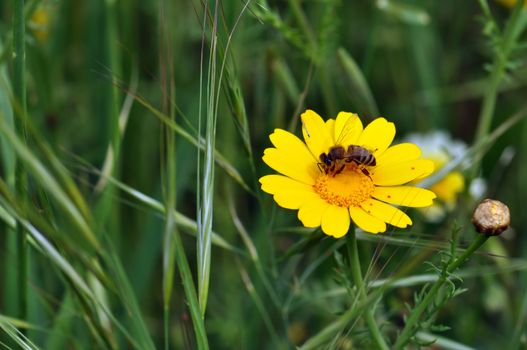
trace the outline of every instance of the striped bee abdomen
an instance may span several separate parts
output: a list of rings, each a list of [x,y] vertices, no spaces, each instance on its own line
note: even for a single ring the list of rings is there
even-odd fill
[[[376,166],[376,161],[375,157],[372,152],[365,148],[361,146],[355,145],[349,145],[347,152],[347,158],[349,162],[354,162],[360,165],[360,164],[368,166]]]

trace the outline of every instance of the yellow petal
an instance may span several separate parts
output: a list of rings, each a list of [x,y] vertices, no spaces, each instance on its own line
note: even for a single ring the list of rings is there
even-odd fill
[[[370,172],[374,184],[382,186],[389,186],[405,184],[419,177],[427,176],[432,173],[434,169],[434,165],[432,161],[425,159],[420,159],[416,160],[398,163],[386,164],[382,164],[378,166]]]
[[[348,232],[350,223],[350,215],[347,208],[338,206],[330,205],[323,214],[321,224],[322,231],[328,235],[337,238],[344,236]]]
[[[314,193],[313,187],[311,185],[307,185],[303,183],[282,175],[272,174],[274,175],[267,175],[260,178],[259,181],[261,185],[262,190],[270,194],[274,194],[285,191],[296,192],[303,192],[305,191]]]
[[[298,209],[304,203],[319,196],[314,191],[312,186],[307,185],[282,175],[268,175],[260,178],[261,187],[263,191],[274,195],[273,197],[279,206],[289,209]]]
[[[349,207],[350,216],[355,224],[364,231],[375,234],[386,231],[386,224],[381,220],[367,213],[361,208],[351,206],[353,207]]]
[[[300,158],[296,158],[294,154],[290,154],[286,151],[273,148],[267,148],[264,152],[263,161],[273,169],[282,174],[309,185],[314,184],[315,180],[319,175],[320,171],[317,166],[317,162],[306,162],[305,159]]]
[[[325,121],[326,127],[330,135],[332,143],[333,145],[335,142],[335,138],[334,140],[333,136],[335,132],[335,120],[333,119],[329,119]]]
[[[305,203],[313,199],[320,198],[316,193],[302,192],[296,192],[294,193],[278,193],[273,196],[273,198],[277,204],[281,207],[288,209],[298,209]]]
[[[269,137],[274,146],[279,150],[288,152],[293,157],[301,159],[304,162],[309,163],[318,162],[318,158],[315,159],[312,155],[304,142],[300,140],[297,136],[287,131],[280,129],[275,129],[273,133]]]
[[[398,209],[390,205],[383,202],[378,201],[374,199],[368,199],[361,205],[364,210],[369,214],[385,222],[397,227],[404,228],[412,224],[411,220],[405,213]]]
[[[415,160],[419,158],[421,154],[421,150],[417,145],[410,143],[401,143],[388,148],[387,150],[378,156],[376,156],[377,164],[378,166],[383,165],[408,161]]]
[[[464,190],[464,179],[463,175],[459,172],[453,172],[446,175],[442,180],[431,186],[431,190],[437,195],[437,197],[449,205],[453,205],[456,200],[457,194]]]
[[[426,207],[433,204],[433,199],[437,197],[432,191],[418,187],[408,186],[396,186],[392,187],[375,187],[374,192],[372,196],[375,198],[388,203],[410,207]]]
[[[318,197],[304,203],[300,208],[298,212],[298,217],[299,219],[305,227],[313,228],[321,225],[322,216],[327,209],[331,205],[319,197]]]
[[[334,136],[335,144],[341,145],[345,147],[353,144],[357,144],[358,139],[361,134],[363,130],[362,122],[361,121],[357,114],[346,112],[340,112],[336,119],[334,131]]]
[[[330,147],[333,145],[333,140],[322,118],[315,112],[311,110],[307,110],[301,115],[302,123],[302,130],[305,142],[313,155],[318,161],[320,154],[328,152]]]
[[[363,131],[358,140],[358,145],[363,146],[369,150],[375,154],[373,155],[379,155],[383,153],[393,141],[395,134],[395,127],[393,123],[388,121],[383,118],[377,118],[365,127]]]

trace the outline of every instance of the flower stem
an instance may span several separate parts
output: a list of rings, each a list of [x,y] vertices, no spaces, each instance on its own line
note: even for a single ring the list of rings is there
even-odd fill
[[[431,302],[435,297],[437,293],[446,281],[450,274],[454,271],[470,256],[480,247],[485,243],[488,238],[489,237],[479,233],[476,238],[466,250],[456,259],[449,264],[444,272],[433,285],[426,295],[421,301],[418,306],[413,309],[411,314],[407,321],[403,330],[398,338],[394,348],[397,349],[402,349],[410,340],[414,333],[415,327],[421,316]]]
[[[479,118],[479,122],[476,134],[475,144],[482,141],[488,134],[491,127],[493,117],[499,88],[501,82],[505,76],[510,57],[517,43],[518,39],[525,28],[527,24],[527,11],[523,9],[523,4],[517,4],[511,16],[506,25],[505,30],[501,39],[502,44],[497,49],[493,60],[492,69],[487,87],[485,93]],[[476,177],[479,167],[479,162],[472,167],[472,177]],[[485,1],[480,1],[484,12],[488,11],[488,6]]]
[[[357,287],[361,300],[367,299],[366,289],[364,283],[360,266],[360,262],[357,245],[355,230],[353,226],[347,237],[347,244],[351,271],[354,282]],[[365,311],[365,320],[374,341],[378,349],[387,350],[389,349],[374,319],[374,308],[367,308]]]
[[[27,109],[26,105],[26,83],[25,79],[26,71],[25,30],[24,0],[14,0],[14,7],[13,33],[14,43],[14,62],[13,91],[16,102],[15,106],[18,113],[24,117],[17,119],[16,130],[21,139],[26,140],[26,132],[25,118]],[[16,228],[17,254],[19,273],[17,283],[18,294],[17,307],[17,317],[23,320],[27,320],[28,310],[28,289],[27,285],[29,264],[29,253],[25,231],[19,223]],[[16,169],[15,186],[17,194],[20,198],[27,197],[27,172],[19,161],[16,162]]]

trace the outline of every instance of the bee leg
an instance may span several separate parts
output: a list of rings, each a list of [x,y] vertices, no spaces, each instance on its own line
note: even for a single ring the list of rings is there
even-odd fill
[[[365,168],[363,167],[362,166],[361,170],[365,175],[371,178],[369,171]]]
[[[317,166],[320,171],[321,172],[325,171],[323,165],[323,163],[317,163]]]
[[[343,165],[335,172],[334,176],[341,173],[344,169],[346,165],[345,164],[341,164]]]

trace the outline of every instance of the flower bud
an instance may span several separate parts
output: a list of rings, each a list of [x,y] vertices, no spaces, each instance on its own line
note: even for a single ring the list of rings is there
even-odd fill
[[[500,235],[504,231],[510,226],[510,215],[509,208],[503,203],[497,200],[485,199],[476,207],[472,217],[472,222],[478,232],[490,236]]]

